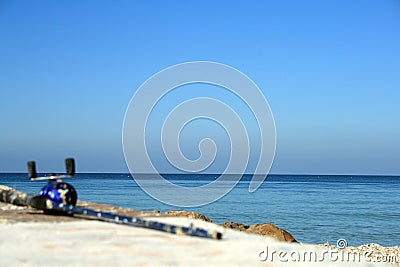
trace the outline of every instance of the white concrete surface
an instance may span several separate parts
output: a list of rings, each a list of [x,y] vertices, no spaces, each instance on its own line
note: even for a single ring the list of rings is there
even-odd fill
[[[223,232],[223,239],[218,241],[194,237],[179,236],[152,230],[119,225],[95,221],[80,221],[56,223],[0,223],[0,266],[149,266],[296,266],[386,266],[382,264],[367,262],[364,258],[354,261],[342,260],[340,252],[329,251],[325,248],[302,244],[282,243],[266,237],[248,234],[224,228],[210,223],[184,218],[153,218],[157,220],[184,225],[191,223],[198,227],[204,227],[208,229],[217,229]],[[317,258],[308,259],[311,252]],[[302,258],[306,252],[307,259]],[[297,263],[299,254],[301,259]]]

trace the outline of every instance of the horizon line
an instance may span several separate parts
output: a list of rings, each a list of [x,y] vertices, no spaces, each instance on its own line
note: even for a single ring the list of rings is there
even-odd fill
[[[262,174],[246,173],[242,174],[238,173],[225,173],[228,175],[282,175],[303,176],[307,175],[314,176],[389,176],[400,177],[400,174],[367,174],[335,173],[274,173]],[[74,174],[118,174],[141,175],[152,175],[156,174],[167,175],[191,175],[189,174],[198,175],[220,175],[223,173],[176,173],[168,172],[162,173],[164,172],[158,173],[140,173],[120,172],[106,172],[88,171],[83,172],[77,172]],[[14,171],[10,172],[0,172],[0,174],[28,174],[25,172],[21,172]],[[39,173],[45,175],[48,173],[42,172]]]

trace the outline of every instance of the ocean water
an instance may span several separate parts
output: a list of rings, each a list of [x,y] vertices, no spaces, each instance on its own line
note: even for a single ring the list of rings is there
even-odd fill
[[[400,177],[396,176],[297,175],[270,175],[256,192],[249,193],[248,188],[252,175],[245,175],[231,192],[216,202],[197,208],[184,208],[188,210],[203,213],[217,223],[231,221],[250,224],[270,222],[290,232],[298,241],[308,243],[323,243],[328,242],[335,245],[338,239],[342,238],[346,239],[349,245],[356,246],[368,243],[376,243],[386,246],[400,245]],[[143,210],[158,210],[163,211],[182,208],[166,205],[155,200],[142,191],[136,184],[129,174],[85,174],[81,173],[66,181],[76,188],[79,200],[92,201]],[[26,174],[14,174],[0,174],[0,183],[28,193],[38,193],[46,181],[29,182]],[[206,184],[215,179],[218,175],[177,175],[169,174],[164,177],[174,183],[186,186],[197,186]]]

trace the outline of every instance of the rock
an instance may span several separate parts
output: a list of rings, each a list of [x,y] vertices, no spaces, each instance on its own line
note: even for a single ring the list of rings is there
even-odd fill
[[[199,219],[203,221],[210,222],[212,222],[212,220],[204,215],[202,214],[197,213],[193,212],[181,211],[170,210],[165,212],[164,213],[164,214],[170,216],[174,216],[187,217],[193,219]]]
[[[221,225],[222,227],[232,229],[249,233],[253,234],[257,234],[271,237],[279,241],[290,242],[297,242],[291,234],[284,230],[278,227],[271,223],[257,224],[250,226],[245,224],[232,222],[226,222]],[[168,216],[176,216],[187,217],[193,219],[199,219],[208,222],[212,222],[212,220],[204,215],[197,213],[193,212],[181,211],[170,210],[163,213]]]
[[[382,262],[391,263],[394,267],[396,264],[400,266],[400,246],[386,247],[374,243],[366,244],[356,247],[352,246],[348,246],[343,248],[340,248],[336,245],[332,245],[329,243],[324,243],[316,246],[322,247],[328,250],[336,251],[340,249],[346,252],[344,253],[354,253],[351,255],[361,255],[365,257],[367,261],[372,262]]]
[[[290,242],[297,242],[291,234],[284,230],[278,227],[271,223],[257,224],[255,224],[251,226],[245,224],[232,222],[226,222],[221,225],[223,227],[254,234],[257,234],[271,237],[279,241]]]
[[[255,224],[249,227],[246,231],[248,233],[257,234],[271,237],[279,241],[290,242],[297,242],[293,236],[291,234],[284,230],[278,227],[271,223],[265,223],[263,224]]]
[[[226,222],[220,225],[222,226],[222,227],[236,230],[241,231],[246,231],[250,226],[245,224],[232,222]]]

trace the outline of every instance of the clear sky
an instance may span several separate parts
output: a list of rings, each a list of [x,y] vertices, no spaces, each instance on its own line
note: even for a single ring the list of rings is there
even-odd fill
[[[400,4],[399,0],[310,1],[218,1],[157,1],[0,1],[0,172],[24,172],[27,160],[37,160],[39,171],[63,170],[62,160],[69,155],[76,158],[79,172],[126,172],[121,139],[124,113],[136,89],[149,77],[162,69],[178,63],[199,60],[220,62],[238,69],[247,75],[260,87],[269,103],[275,118],[277,137],[277,150],[271,173],[366,174],[400,174]]]

